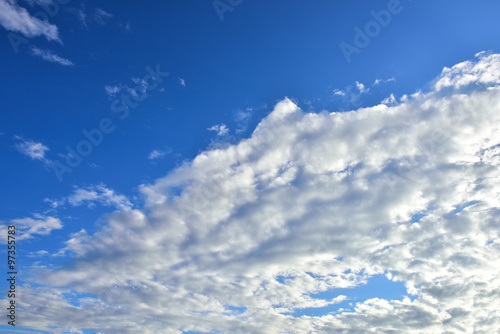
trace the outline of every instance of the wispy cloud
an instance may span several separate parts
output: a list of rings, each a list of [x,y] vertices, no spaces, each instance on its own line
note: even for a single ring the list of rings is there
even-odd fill
[[[357,81],[356,82],[356,86],[359,91],[360,94],[364,93],[368,93],[370,89],[365,87],[365,85]]]
[[[345,91],[338,89],[334,89],[333,94],[337,96],[344,96],[346,95]]]
[[[100,8],[96,8],[94,15],[94,18],[95,22],[101,25],[104,25],[113,15],[107,12]]]
[[[353,106],[357,106],[362,96],[366,94],[370,93],[370,88],[365,86],[364,84],[356,80],[354,85],[349,85],[341,89],[334,89],[332,93],[333,93],[332,97],[337,100],[340,100]]]
[[[172,152],[172,149],[168,148],[168,149],[157,150],[157,149],[154,150],[149,154],[148,159],[151,160],[157,160],[162,159],[167,155]]]
[[[185,87],[186,85],[185,79],[181,78],[178,78],[179,80],[180,85]]]
[[[67,204],[68,204],[74,207],[85,205],[89,208],[93,207],[97,204],[109,207],[114,207],[119,210],[130,210],[133,206],[133,205],[126,196],[118,194],[113,190],[106,187],[106,185],[101,183],[101,184],[89,186],[83,188],[75,186],[73,191],[69,196],[56,200],[46,198],[45,201],[49,203],[53,209],[60,208]]]
[[[31,158],[31,159],[40,161],[46,164],[50,164],[50,160],[45,157],[45,153],[50,149],[40,142],[36,142],[32,140],[26,140],[19,136],[13,136],[18,142],[15,147],[21,153]]]
[[[1,238],[0,243],[6,243],[7,238],[3,236],[6,236],[8,230],[7,225],[15,225],[17,233],[16,239],[20,240],[29,239],[41,234],[43,236],[50,234],[51,231],[55,229],[61,229],[63,226],[62,222],[57,218],[48,216],[44,216],[39,214],[34,214],[33,217],[35,218],[24,218],[14,219],[10,220],[8,224],[0,225],[0,235],[2,235],[2,240]]]
[[[392,77],[388,79],[383,80],[385,79],[376,79],[373,84],[372,86],[376,86],[383,83],[394,82],[396,81],[395,77]]]
[[[58,34],[58,28],[54,25],[46,21],[43,21],[30,15],[28,11],[24,8],[19,6],[15,0],[0,0],[0,24],[7,30],[20,33],[27,37],[45,36],[49,40],[61,41]]]
[[[32,51],[33,55],[40,57],[44,60],[55,63],[65,66],[74,66],[73,62],[67,59],[61,57],[55,54],[53,51],[49,50],[43,50],[33,46]]]

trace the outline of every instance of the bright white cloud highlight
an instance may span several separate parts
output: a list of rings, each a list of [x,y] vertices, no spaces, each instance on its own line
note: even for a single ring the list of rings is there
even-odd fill
[[[53,289],[22,287],[23,324],[37,329],[54,331],[50,326],[99,330],[106,333],[178,333],[185,331],[236,333],[364,333],[368,327],[374,332],[413,333],[494,333],[500,326],[500,285],[498,263],[500,255],[500,130],[500,87],[496,81],[488,78],[488,87],[471,85],[466,93],[461,84],[448,85],[446,92],[439,89],[414,95],[398,105],[382,105],[345,112],[306,113],[288,99],[281,101],[270,115],[262,120],[250,137],[234,145],[201,153],[189,164],[184,165],[155,182],[140,187],[146,203],[143,208],[107,214],[105,225],[93,236],[84,231],[73,234],[66,243],[65,252],[75,254],[74,265],[46,272],[43,278]],[[332,289],[357,286],[376,274],[384,274],[390,279],[403,282],[414,299],[388,300],[377,298],[356,304],[353,311],[319,317],[294,317],[289,314],[297,310],[340,302],[343,297],[326,300],[311,298],[312,294]],[[500,68],[500,57],[480,55],[478,59],[451,74],[445,71],[446,82],[479,81],[496,74]],[[69,285],[74,289],[71,306],[63,293]],[[95,195],[82,192],[77,195],[83,201]]]

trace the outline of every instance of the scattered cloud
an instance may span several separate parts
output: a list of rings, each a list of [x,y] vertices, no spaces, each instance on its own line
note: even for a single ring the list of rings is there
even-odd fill
[[[356,88],[358,89],[360,94],[364,93],[368,93],[370,89],[371,88],[366,88],[365,85],[357,81],[356,82]]]
[[[113,15],[107,12],[100,8],[96,8],[95,10],[94,17],[94,21],[98,24],[103,25],[107,24],[106,23]]]
[[[345,96],[346,94],[343,90],[335,89],[334,89],[333,93],[335,94],[333,95],[340,96]]]
[[[168,148],[169,149],[161,150],[156,150],[156,149],[151,152],[148,157],[149,160],[157,160],[162,159],[167,155],[172,152],[172,149]]]
[[[36,142],[32,140],[26,140],[19,136],[15,136],[14,138],[19,141],[18,142],[15,147],[21,153],[31,158],[31,159],[40,161],[46,164],[50,164],[50,160],[45,157],[45,153],[50,149],[40,142]]]
[[[89,24],[93,24],[104,25],[113,17],[113,15],[100,8],[95,8],[93,14],[91,10],[87,10],[85,4],[81,3],[79,8],[68,8],[67,10],[75,15],[85,28],[89,28]]]
[[[125,31],[123,32],[131,32],[132,29],[131,28],[130,22],[128,22],[124,24],[122,23],[118,23],[120,27]]]
[[[355,85],[349,85],[342,89],[333,89],[333,98],[336,100],[340,100],[347,104],[351,106],[358,106],[361,98],[363,94],[367,94],[370,92],[370,88],[367,88],[364,84],[359,82],[360,81],[355,81]]]
[[[72,194],[59,200],[55,200],[46,198],[44,201],[49,203],[53,209],[59,208],[67,204],[68,204],[74,207],[85,205],[89,208],[91,208],[98,204],[109,207],[113,207],[117,209],[126,211],[131,209],[133,205],[127,198],[126,196],[118,194],[101,183],[101,184],[89,186],[84,188],[78,187],[75,186]]]
[[[472,332],[493,334],[500,326],[497,314],[500,286],[498,278],[500,189],[500,88],[499,84],[500,56],[482,56],[472,62],[443,73],[431,91],[411,95],[405,102],[389,106],[383,104],[346,112],[306,113],[288,98],[278,103],[247,140],[222,148],[202,152],[193,160],[152,183],[139,186],[145,206],[107,213],[104,225],[92,235],[83,230],[71,235],[61,254],[74,254],[70,265],[44,271],[40,281],[53,289],[23,286],[23,325],[39,330],[104,329],[109,333],[156,333],[167,328],[169,332],[282,333],[364,333],[368,327],[375,332],[414,333]],[[359,286],[376,274],[405,284],[407,295],[399,300],[376,298],[353,303],[353,311],[316,316],[292,316],[298,310],[323,307],[345,300],[342,295],[318,299],[318,293]],[[96,201],[102,192],[93,188],[75,192],[74,203]],[[65,293],[69,285],[75,291],[69,298]]]
[[[385,80],[383,79],[376,79],[373,84],[372,86],[376,86],[383,83],[394,82],[396,81],[395,77],[391,77],[391,78]]]
[[[185,87],[186,86],[185,79],[181,78],[178,78],[180,83],[180,85],[184,86]]]
[[[148,91],[149,84],[146,79],[142,78],[131,78],[131,80],[134,85],[131,85],[132,87],[120,83],[111,85],[104,85],[104,89],[107,95],[111,97],[115,97],[119,92],[124,91],[126,92],[138,100],[141,99],[141,100],[149,96]]]
[[[55,54],[53,51],[49,50],[43,50],[33,46],[32,50],[32,54],[36,56],[40,57],[44,60],[55,63],[65,66],[74,66],[73,62],[67,59],[61,57]]]
[[[30,252],[27,256],[32,258],[36,258],[45,256],[49,254],[47,251],[43,250],[41,250],[34,252]]]
[[[122,87],[118,85],[112,85],[114,86],[108,85],[107,84],[104,88],[106,93],[111,97],[113,97],[118,93],[121,91]]]
[[[393,105],[397,103],[397,100],[395,96],[391,93],[392,94],[388,97],[384,99],[383,99],[381,103],[387,105]]]
[[[253,109],[251,108],[247,108],[246,111],[241,110],[237,110],[233,115],[233,118],[236,123],[237,127],[236,129],[236,133],[240,133],[246,131],[251,118]]]
[[[50,41],[54,40],[61,42],[58,33],[58,28],[54,25],[46,21],[41,20],[30,15],[28,11],[24,8],[19,6],[15,0],[0,0],[0,24],[7,30],[20,33],[29,38],[40,36],[44,36]]]
[[[7,226],[12,225],[16,225],[16,240],[20,240],[29,239],[34,237],[38,235],[44,236],[49,235],[52,230],[57,229],[61,229],[63,226],[61,221],[57,218],[48,216],[44,216],[39,214],[34,214],[33,217],[35,218],[24,218],[14,219],[10,220],[8,224],[4,224],[0,225],[0,234],[2,237],[0,242],[5,244],[7,240],[6,236],[8,230]]]
[[[221,124],[217,125],[215,125],[207,129],[207,130],[212,131],[218,132],[217,133],[218,136],[223,136],[227,134],[228,134],[229,128],[227,128],[225,124]]]

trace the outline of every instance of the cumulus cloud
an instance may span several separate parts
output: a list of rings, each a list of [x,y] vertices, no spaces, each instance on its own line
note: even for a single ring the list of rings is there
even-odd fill
[[[467,61],[457,64],[451,68],[444,67],[441,75],[437,80],[435,84],[435,89],[439,91],[440,90],[451,87],[457,89],[473,84],[476,85],[498,85],[500,82],[500,69],[495,68],[495,64],[498,60],[500,56],[497,54],[488,54],[485,52],[482,52],[475,55],[485,60],[481,62]]]
[[[37,56],[43,59],[44,60],[55,63],[65,66],[74,66],[73,62],[65,58],[63,58],[55,54],[53,51],[49,50],[44,50],[34,47],[33,46],[32,51],[33,55]]]
[[[0,0],[0,24],[7,30],[20,33],[27,37],[45,36],[49,41],[52,40],[60,41],[58,34],[58,28],[54,25],[34,17],[24,8],[19,6],[15,0]]]
[[[396,106],[381,105],[344,112],[305,113],[289,99],[282,100],[248,138],[234,145],[201,153],[194,160],[152,183],[139,187],[145,201],[142,208],[119,211],[106,215],[106,224],[92,236],[83,230],[72,235],[64,249],[76,257],[70,266],[45,271],[42,279],[51,289],[21,286],[24,325],[41,330],[93,329],[106,333],[180,333],[184,331],[236,333],[365,333],[368,327],[374,332],[397,333],[494,333],[500,326],[500,282],[497,262],[500,255],[500,193],[500,87],[494,78],[500,68],[500,56],[480,54],[470,65],[458,65],[459,70],[445,71],[436,82],[445,82],[429,92],[415,94]],[[390,280],[404,282],[409,297],[398,300],[376,298],[354,304],[354,310],[318,317],[290,315],[297,310],[330,305],[345,299],[340,295],[330,300],[311,297],[321,291],[358,286],[374,275],[384,274]],[[469,81],[469,90],[464,92],[463,80]],[[71,299],[67,294],[67,287],[71,287]]]

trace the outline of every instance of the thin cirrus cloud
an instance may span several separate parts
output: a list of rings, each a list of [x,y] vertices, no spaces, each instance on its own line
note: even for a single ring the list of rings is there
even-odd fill
[[[56,55],[53,51],[40,49],[36,47],[32,47],[32,54],[43,59],[44,60],[55,63],[65,66],[73,66],[74,64],[73,62],[68,59],[60,57],[61,56]]]
[[[29,12],[24,8],[19,6],[15,0],[0,0],[0,24],[7,30],[20,33],[29,38],[33,37],[42,36],[46,37],[50,41],[54,40],[61,42],[58,33],[58,28],[54,25],[46,21],[43,21],[35,17],[31,16]]]
[[[498,279],[500,188],[500,76],[500,55],[479,54],[476,60],[459,64],[443,72],[428,92],[414,94],[403,102],[343,112],[305,113],[289,99],[279,102],[271,113],[260,122],[251,136],[234,145],[201,153],[194,160],[152,183],[139,186],[144,199],[144,207],[113,212],[105,216],[106,224],[92,236],[83,230],[72,234],[65,246],[63,254],[73,254],[72,265],[44,271],[44,289],[31,285],[21,285],[24,325],[40,330],[92,329],[113,333],[177,333],[181,331],[240,333],[364,333],[368,327],[375,332],[436,333],[467,331],[494,333],[500,326],[498,316],[500,283]],[[313,298],[317,293],[358,286],[372,276],[382,275],[405,284],[408,295],[400,300],[375,298],[355,303],[352,311],[320,316],[292,316],[296,310],[323,307],[344,301],[345,297],[340,295],[330,299]],[[7,300],[1,300],[1,307],[7,307]]]
[[[172,152],[172,149],[168,148],[166,149],[156,149],[150,152],[149,156],[148,154],[148,159],[151,160],[159,160],[165,158],[165,156],[166,156]]]
[[[97,24],[104,25],[105,25],[108,20],[113,17],[113,15],[100,8],[96,8],[95,11],[94,16],[94,20]]]

